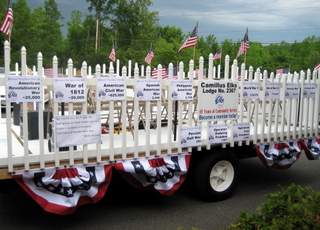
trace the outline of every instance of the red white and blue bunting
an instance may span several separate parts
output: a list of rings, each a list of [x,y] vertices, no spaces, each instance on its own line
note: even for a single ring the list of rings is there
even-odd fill
[[[296,162],[299,158],[301,151],[299,147],[297,142],[292,140],[287,142],[269,143],[265,143],[256,145],[256,151],[258,156],[264,164],[266,167],[282,169],[286,169],[288,168]]]
[[[304,152],[309,160],[319,160],[320,158],[320,138],[318,137],[311,137],[307,139],[302,139],[298,141],[299,146]]]
[[[60,215],[72,214],[79,206],[90,203],[95,203],[101,200],[105,194],[111,181],[113,168],[119,171],[123,174],[130,176],[129,182],[137,187],[146,188],[152,188],[164,195],[172,195],[178,190],[184,181],[188,170],[191,156],[192,155],[188,153],[173,155],[148,159],[144,158],[139,159],[122,161],[106,165],[84,166],[77,166],[70,168],[66,168],[60,169],[50,168],[40,171],[29,171],[25,172],[21,175],[14,177],[23,190],[42,207],[45,211]]]
[[[77,166],[73,168],[57,169],[53,168],[49,168],[39,172],[29,171],[16,178],[16,180],[23,190],[46,211],[54,214],[63,215],[70,214],[74,212],[78,206],[90,203],[95,203],[102,199],[104,196],[110,183],[112,175],[112,165],[98,165],[96,166],[90,166],[86,167],[82,166]]]
[[[141,188],[151,188],[157,191],[161,194],[166,195],[171,195],[175,193],[180,187],[184,181],[188,170],[191,156],[189,153],[176,155],[160,157],[159,158],[147,159],[146,158],[134,160],[126,160],[115,164],[115,168],[124,175],[124,177],[127,181],[129,183],[136,187]]]

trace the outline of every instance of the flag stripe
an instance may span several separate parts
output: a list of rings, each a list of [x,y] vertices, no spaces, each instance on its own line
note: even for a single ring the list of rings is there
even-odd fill
[[[13,13],[12,8],[9,8],[1,25],[0,30],[1,32],[7,34],[5,35],[9,35],[11,33],[11,29],[13,25]]]
[[[151,50],[149,50],[145,58],[145,62],[150,65],[154,57],[154,52]]]

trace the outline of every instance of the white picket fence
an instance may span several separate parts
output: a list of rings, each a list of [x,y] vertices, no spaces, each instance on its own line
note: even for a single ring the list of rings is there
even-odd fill
[[[180,127],[186,127],[201,126],[202,145],[197,147],[199,151],[203,147],[210,150],[212,146],[208,140],[208,128],[210,124],[226,124],[231,128],[234,124],[245,123],[250,123],[250,139],[245,142],[237,142],[238,146],[278,140],[295,139],[303,137],[319,135],[319,103],[320,75],[317,71],[295,72],[280,76],[273,73],[269,74],[264,70],[262,74],[259,68],[255,72],[251,66],[248,71],[243,63],[240,67],[235,59],[230,67],[229,55],[225,57],[223,76],[220,66],[213,66],[213,55],[210,54],[207,69],[207,76],[204,75],[204,58],[200,57],[196,72],[194,60],[190,60],[188,71],[184,71],[184,63],[179,63],[177,76],[173,76],[174,64],[169,64],[168,69],[168,79],[161,79],[162,101],[151,102],[153,101],[140,102],[134,95],[135,86],[138,79],[151,79],[151,68],[142,66],[134,65],[132,77],[131,61],[120,70],[120,61],[116,62],[116,72],[111,62],[108,71],[111,75],[115,72],[126,82],[126,99],[122,101],[114,101],[102,102],[95,100],[83,103],[72,103],[66,104],[67,109],[66,114],[74,114],[75,109],[83,114],[90,113],[101,113],[106,120],[108,125],[109,133],[102,135],[102,142],[98,144],[78,146],[77,151],[72,148],[68,151],[60,152],[56,146],[53,152],[49,152],[47,145],[48,140],[44,138],[44,121],[43,117],[44,103],[39,103],[37,107],[38,114],[39,140],[28,140],[28,122],[23,122],[23,136],[19,138],[12,122],[11,104],[6,101],[6,117],[0,124],[0,138],[5,139],[1,144],[6,152],[0,154],[0,168],[7,168],[9,173],[36,168],[71,166],[77,164],[101,163],[130,158],[157,156],[185,151],[192,151],[191,147],[183,149],[180,144]],[[239,93],[238,120],[231,120],[215,122],[198,120],[197,99],[197,90],[198,82],[212,79],[223,80],[231,80],[239,83]],[[192,79],[194,94],[193,101],[177,101],[177,139],[173,138],[175,103],[170,97],[171,89],[170,82],[175,77],[179,79]],[[263,98],[251,100],[243,98],[243,85],[246,81],[259,83],[261,93],[265,96],[266,84],[279,81],[281,94],[280,98],[270,99]],[[40,52],[37,57],[37,68],[33,67],[33,72],[37,71],[36,75],[40,76],[42,86],[48,90],[52,104],[48,107],[52,110],[54,116],[61,115],[61,105],[52,100],[53,90],[53,79],[44,76],[42,55]],[[87,90],[95,91],[97,84],[97,78],[106,75],[106,65],[96,65],[94,75],[89,69],[86,62],[82,62],[81,75],[86,80]],[[298,99],[289,99],[285,97],[285,87],[287,83],[294,83],[299,85],[301,93]],[[10,73],[10,44],[5,41],[5,79],[0,78],[0,86],[6,86],[6,80]],[[16,67],[15,73],[23,76],[27,76],[27,52],[24,46],[21,50],[21,71]],[[304,97],[304,86],[311,83],[317,84],[317,92],[315,97]],[[72,78],[76,72],[73,65],[72,59],[68,59],[67,77]],[[52,60],[53,78],[58,78],[58,59],[55,55]],[[27,121],[29,107],[28,103],[22,103],[23,121]],[[227,144],[221,144],[223,148],[236,146],[231,134],[230,134]],[[144,128],[139,130],[142,121]],[[44,98],[43,91],[40,98]],[[158,69],[163,68],[159,64]],[[152,128],[155,124],[157,128]]]

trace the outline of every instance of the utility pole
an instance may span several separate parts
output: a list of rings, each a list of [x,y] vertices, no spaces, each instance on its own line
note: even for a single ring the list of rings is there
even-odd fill
[[[95,52],[97,53],[99,46],[98,47],[99,35],[99,18],[97,14],[96,16],[96,30],[95,45]]]

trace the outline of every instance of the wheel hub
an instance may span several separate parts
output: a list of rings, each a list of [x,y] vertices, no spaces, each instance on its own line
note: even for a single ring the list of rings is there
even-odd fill
[[[210,175],[210,184],[213,189],[218,192],[222,192],[228,189],[232,183],[234,178],[234,170],[233,166],[229,161],[223,160],[222,161],[218,161],[212,168]]]

